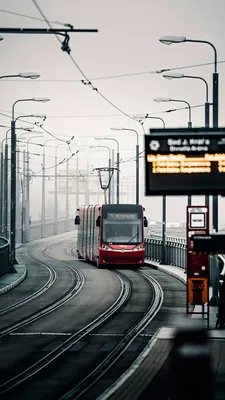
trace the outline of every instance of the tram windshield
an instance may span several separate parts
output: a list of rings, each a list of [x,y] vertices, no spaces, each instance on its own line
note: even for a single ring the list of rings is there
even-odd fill
[[[142,214],[139,209],[137,210],[131,210],[131,212],[122,210],[117,212],[109,209],[110,210],[104,210],[103,214],[102,235],[102,241],[106,243],[117,244],[115,243],[126,244],[135,244],[143,242],[143,229],[142,227],[143,223]]]

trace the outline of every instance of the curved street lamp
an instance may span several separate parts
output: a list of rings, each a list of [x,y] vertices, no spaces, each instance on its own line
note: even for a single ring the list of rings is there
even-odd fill
[[[207,81],[203,78],[199,76],[186,75],[182,73],[170,72],[163,74],[163,77],[169,80],[176,79],[188,78],[191,79],[197,79],[203,81],[205,84],[206,89],[205,104],[205,127],[209,127],[209,97],[208,93],[209,93],[208,85]]]
[[[214,64],[213,83],[213,127],[218,127],[218,89],[219,77],[217,71],[217,51],[215,47],[211,42],[204,40],[193,39],[189,39],[183,36],[163,36],[158,40],[162,43],[164,44],[171,45],[170,44],[187,42],[194,43],[198,43],[210,45],[214,52]]]
[[[214,52],[214,62],[213,85],[213,102],[212,100],[213,108],[213,126],[214,128],[218,128],[218,121],[219,99],[219,75],[217,71],[217,52],[216,48],[211,42],[204,40],[193,39],[189,39],[183,36],[164,36],[159,39],[161,43],[169,45],[175,43],[181,43],[185,42],[205,44],[209,45],[213,50]],[[213,227],[216,232],[218,232],[218,196],[213,196]],[[214,300],[216,295],[214,293],[213,298]]]
[[[144,120],[147,119],[153,119],[160,120],[162,122],[164,130],[165,128],[165,122],[163,118],[155,116],[152,116],[148,114],[147,114],[143,116],[134,116],[134,118],[140,118]],[[143,124],[145,121],[140,122]]]
[[[189,111],[189,115],[188,128],[192,128],[191,113],[191,107],[189,103],[187,101],[183,100],[173,99],[169,98],[165,98],[159,97],[160,98],[155,98],[154,101],[159,103],[164,102],[179,102],[187,104]],[[191,197],[192,196],[188,195],[188,205],[191,205]],[[166,205],[162,206],[165,207],[165,206]]]
[[[159,98],[155,98],[154,101],[158,103],[169,102],[179,102],[187,104],[189,111],[189,115],[188,128],[192,128],[191,112],[191,108],[190,104],[186,101],[185,100],[177,99],[168,98],[158,97]]]

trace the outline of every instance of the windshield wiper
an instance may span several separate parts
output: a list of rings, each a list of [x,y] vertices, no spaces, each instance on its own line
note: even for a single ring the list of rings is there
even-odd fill
[[[129,243],[130,242],[139,235],[139,232],[138,232],[127,242]]]

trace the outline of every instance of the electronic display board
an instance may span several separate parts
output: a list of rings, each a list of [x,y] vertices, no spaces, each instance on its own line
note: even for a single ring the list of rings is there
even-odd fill
[[[193,235],[192,238],[194,245],[192,250],[196,253],[205,253],[203,252],[216,254],[217,253],[224,254],[225,252],[225,235],[221,234],[217,234],[213,235]]]
[[[120,219],[125,220],[134,220],[138,219],[138,214],[136,213],[107,213],[107,219],[111,219],[116,220]]]
[[[212,195],[225,194],[225,128],[207,128],[183,129],[166,129],[162,130],[156,129],[150,129],[150,135],[145,135],[145,162],[146,196],[155,195]]]

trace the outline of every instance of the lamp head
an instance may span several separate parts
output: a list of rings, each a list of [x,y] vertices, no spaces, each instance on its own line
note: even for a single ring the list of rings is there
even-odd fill
[[[167,36],[163,36],[158,40],[162,43],[168,45],[175,43],[181,43],[186,41],[186,37],[182,36],[178,36],[166,35]]]
[[[20,76],[18,77],[25,78],[36,79],[40,77],[40,74],[36,73],[28,72],[23,72],[25,73],[21,73],[17,74]]]
[[[170,80],[173,79],[177,79],[184,78],[185,75],[181,73],[171,72],[169,73],[167,73],[163,74],[163,77]]]
[[[160,97],[156,98],[153,100],[158,103],[169,102],[171,101],[171,98],[167,98]]]
[[[31,99],[34,101],[39,102],[43,102],[43,103],[51,101],[50,100],[50,98],[44,97],[35,97]]]

